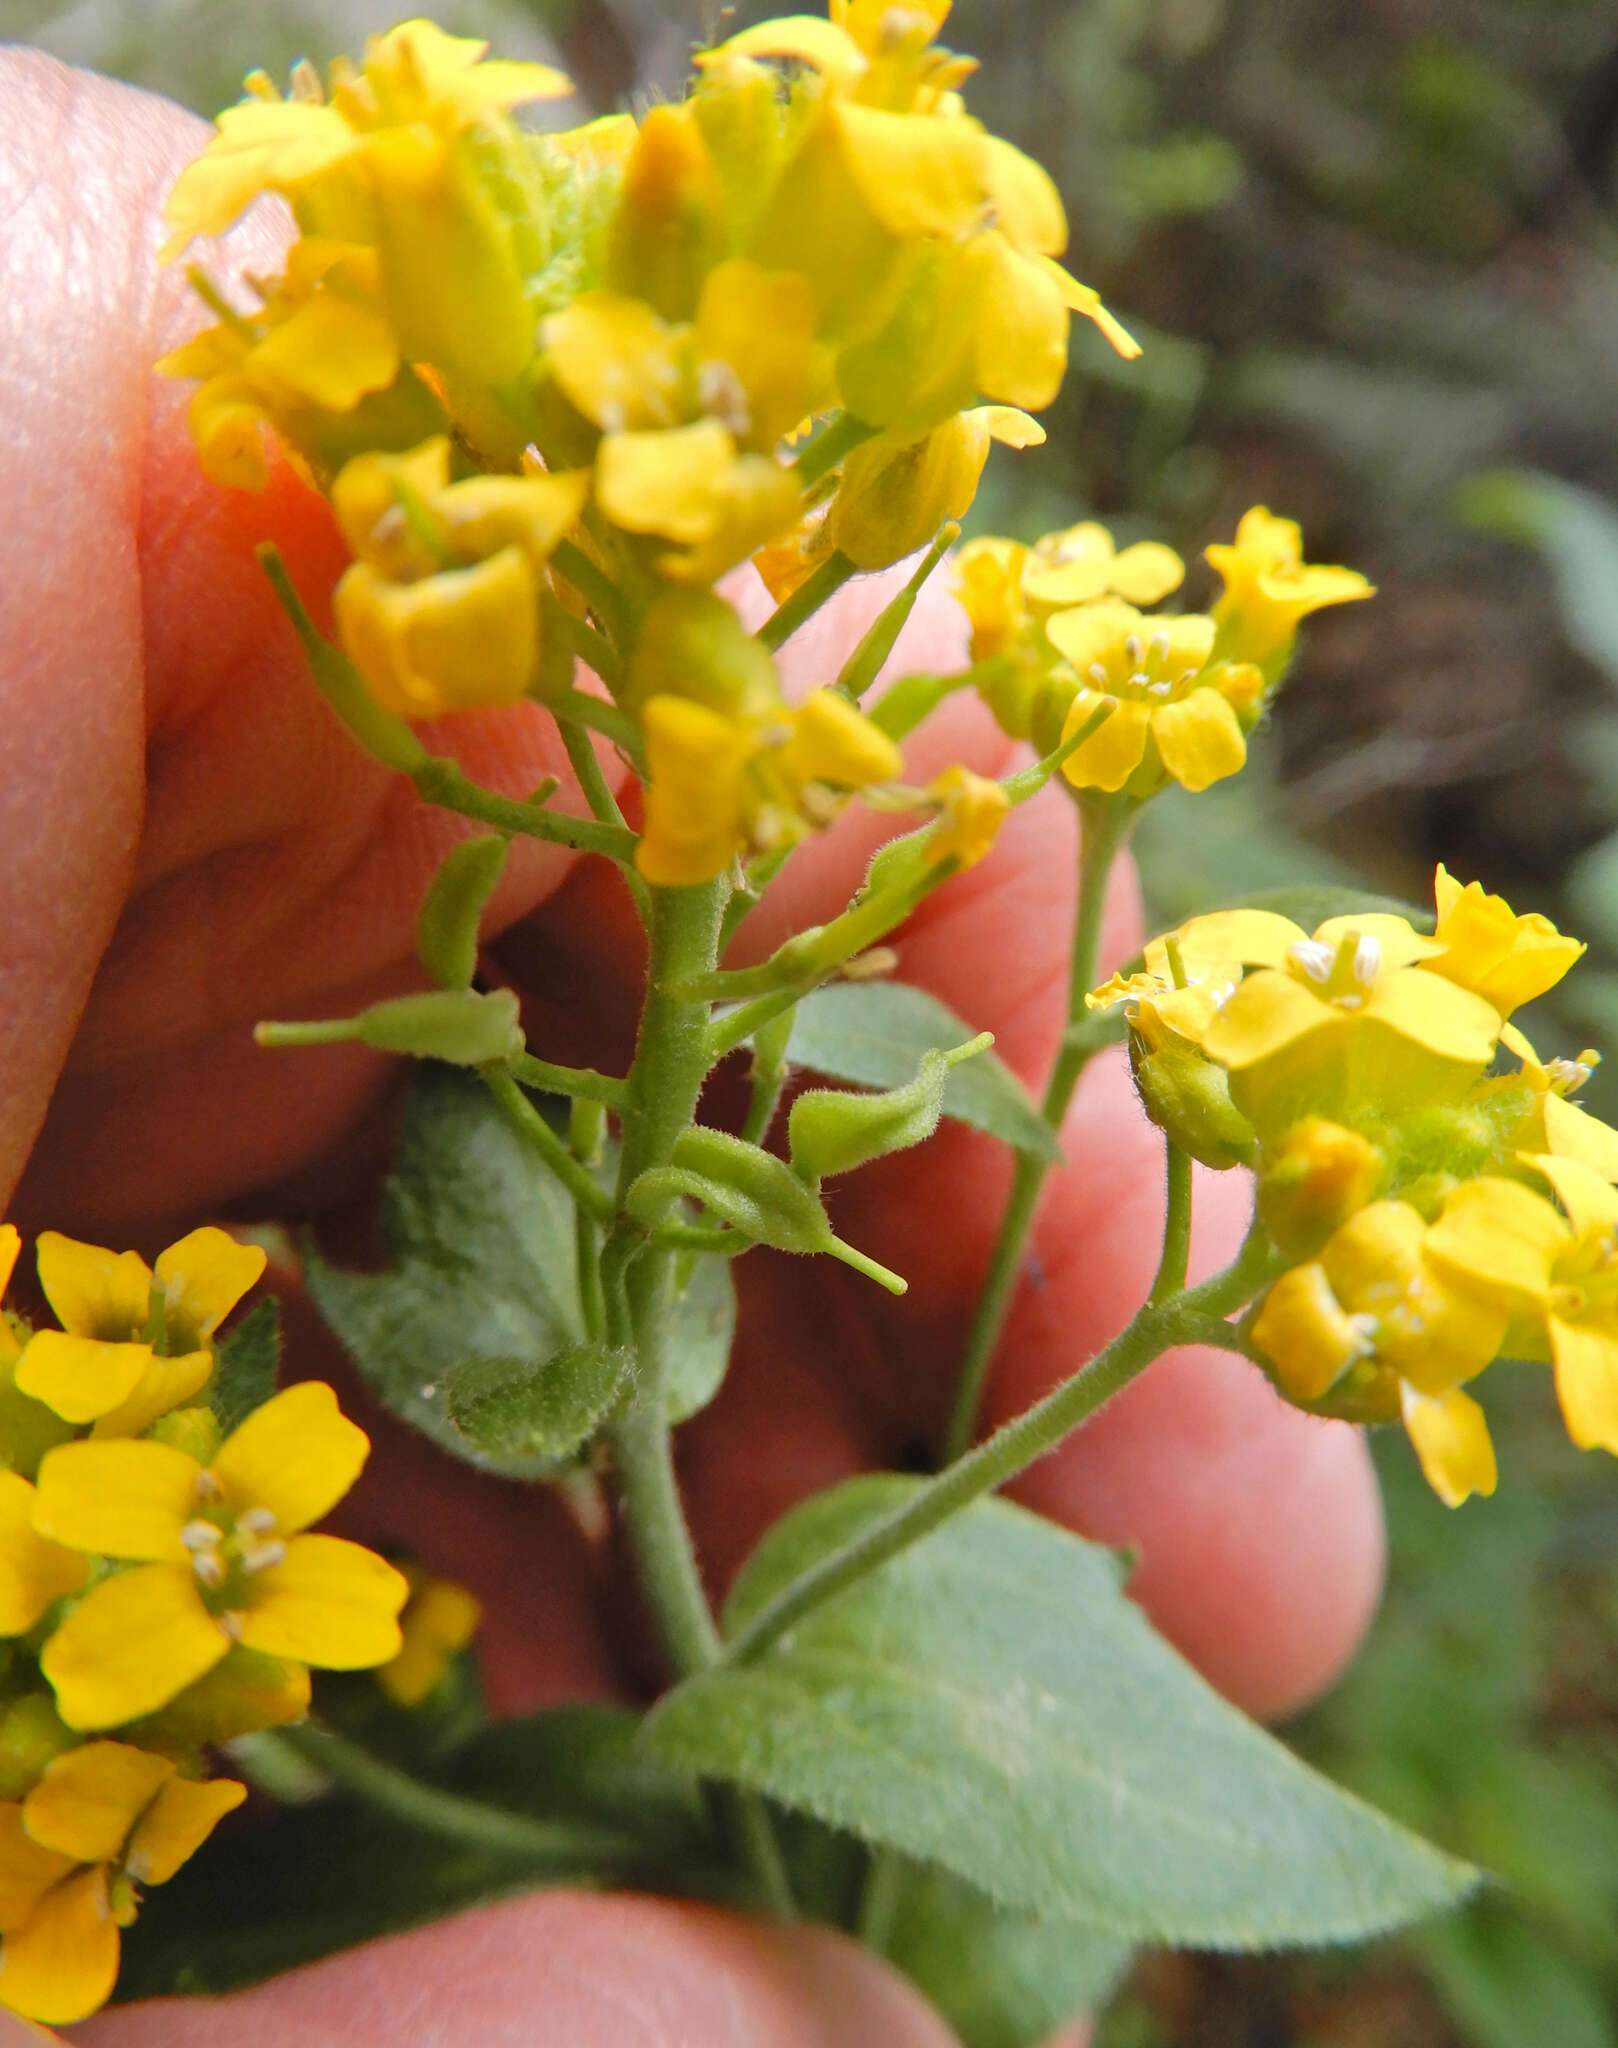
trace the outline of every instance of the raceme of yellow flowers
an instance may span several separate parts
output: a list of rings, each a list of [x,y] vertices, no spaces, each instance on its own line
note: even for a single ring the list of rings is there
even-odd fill
[[[1256,1169],[1260,1218],[1291,1265],[1266,1293],[1249,1323],[1249,1341],[1283,1392],[1302,1405],[1363,1420],[1402,1419],[1432,1486],[1449,1505],[1494,1488],[1497,1467],[1482,1409],[1462,1388],[1498,1356],[1550,1361],[1567,1429],[1577,1445],[1618,1449],[1618,1133],[1573,1102],[1597,1055],[1542,1063],[1509,1015],[1559,982],[1584,949],[1537,915],[1518,916],[1474,882],[1464,888],[1439,867],[1433,936],[1388,913],[1335,917],[1311,934],[1268,910],[1237,910],[1200,917],[1147,947],[1145,968],[1092,994],[1092,1006],[1127,1005],[1137,1079],[1149,1111],[1191,1155],[1219,1167],[1246,1161]]]
[[[32,1330],[14,1315],[0,1321],[0,2006],[49,2022],[72,2022],[105,2002],[118,1972],[120,1929],[134,1920],[139,1886],[165,1883],[246,1793],[239,1782],[205,1777],[207,1746],[301,1718],[309,1702],[309,1668],[388,1667],[407,1647],[397,1620],[411,1586],[389,1563],[356,1543],[307,1532],[354,1483],[369,1444],[322,1383],[290,1385],[223,1433],[210,1402],[219,1326],[264,1270],[264,1252],[203,1227],[146,1262],[45,1232],[37,1243],[39,1282],[62,1328]],[[419,1699],[436,1669],[424,1642],[402,1675],[406,1694]],[[0,1293],[21,1249],[14,1227],[0,1227]]]

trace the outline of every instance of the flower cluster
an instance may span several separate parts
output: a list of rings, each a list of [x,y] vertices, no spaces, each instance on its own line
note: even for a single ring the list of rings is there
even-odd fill
[[[1390,913],[1336,916],[1309,935],[1286,918],[1258,908],[1209,914],[1148,946],[1143,969],[1092,994],[1092,1006],[1126,1005],[1138,1084],[1150,1112],[1190,1154],[1218,1167],[1245,1161],[1257,1168],[1259,1216],[1287,1267],[1256,1306],[1248,1338],[1283,1392],[1307,1407],[1366,1420],[1403,1419],[1431,1485],[1449,1505],[1495,1487],[1495,1460],[1482,1409],[1462,1388],[1498,1355],[1549,1360],[1568,1431],[1579,1446],[1618,1449],[1618,1134],[1572,1101],[1597,1056],[1543,1063],[1509,1016],[1560,980],[1584,949],[1538,915],[1519,916],[1475,882],[1464,888],[1439,867],[1433,935]]]
[[[164,361],[169,374],[198,379],[191,419],[206,470],[234,487],[262,486],[271,436],[333,503],[354,557],[334,607],[343,649],[376,699],[405,719],[568,694],[575,653],[586,652],[629,717],[648,791],[640,873],[667,886],[708,881],[742,852],[771,852],[825,822],[848,794],[894,781],[898,753],[849,696],[788,708],[767,650],[714,623],[713,581],[752,556],[780,601],[822,564],[871,571],[924,546],[971,502],[992,439],[1030,446],[1064,371],[1071,314],[1093,319],[1126,354],[1135,345],[1058,260],[1068,239],[1062,206],[1045,172],[966,113],[960,90],[974,66],[937,45],[948,0],[900,6],[833,0],[829,18],[768,21],[702,53],[686,100],[548,135],[519,129],[510,109],[569,89],[545,66],[484,61],[484,47],[417,19],[371,41],[362,65],[337,64],[328,87],[300,66],[286,98],[259,74],[170,194],[171,254],[224,229],[262,192],[288,201],[299,231],[281,276],[256,281],[259,305],[243,312],[195,273],[217,323]]]
[[[330,1387],[306,1382],[271,1396],[226,1434],[216,1416],[220,1325],[264,1270],[264,1252],[205,1227],[171,1245],[154,1264],[48,1233],[38,1240],[39,1282],[62,1327],[33,1330],[13,1316],[0,1324],[0,1903],[0,2004],[49,2023],[77,2020],[106,2000],[118,1972],[119,1930],[135,1917],[137,1886],[164,1883],[246,1793],[239,1783],[204,1776],[207,1746],[301,1717],[309,1704],[309,1666],[349,1669],[386,1664],[399,1655],[407,1580],[357,1543],[305,1533],[352,1485],[369,1450],[365,1434],[340,1415]],[[0,1292],[21,1248],[15,1229],[0,1230]]]
[[[1137,608],[1169,598],[1184,582],[1184,563],[1171,549],[1149,541],[1118,551],[1106,529],[1090,521],[1046,536],[1031,547],[997,537],[973,540],[957,555],[957,593],[971,620],[976,684],[1005,731],[1049,749],[1092,723],[1102,706],[1110,713],[1068,757],[1062,770],[1073,787],[1147,797],[1171,779],[1196,792],[1239,771],[1246,762],[1246,740],[1290,658],[1301,618],[1325,606],[1369,597],[1373,587],[1356,570],[1303,564],[1300,529],[1257,506],[1243,516],[1234,545],[1213,545],[1205,552],[1226,586],[1210,614],[1147,615]]]

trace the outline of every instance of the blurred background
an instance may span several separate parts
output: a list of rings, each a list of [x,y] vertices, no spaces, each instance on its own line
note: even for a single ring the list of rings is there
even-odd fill
[[[944,40],[981,57],[972,108],[1047,165],[1061,184],[1074,230],[1070,259],[1146,344],[1141,362],[1123,365],[1080,323],[1073,370],[1038,457],[996,455],[972,524],[1029,536],[1085,516],[1175,543],[1194,564],[1188,601],[1210,592],[1199,551],[1257,501],[1302,520],[1310,557],[1365,569],[1380,597],[1312,620],[1298,668],[1249,772],[1193,804],[1160,798],[1141,833],[1142,864],[1159,924],[1244,890],[1357,875],[1421,903],[1436,859],[1587,937],[1591,953],[1558,1002],[1522,1019],[1542,1052],[1615,1049],[1586,1099],[1618,1118],[1618,9],[1605,0],[958,0]],[[1502,1878],[1468,1915],[1372,1951],[1267,1961],[1147,1956],[1117,1995],[1100,2048],[1618,2048],[1618,1471],[1566,1446],[1544,1372],[1500,1368],[1482,1384],[1504,1471],[1497,1500],[1448,1515],[1422,1487],[1401,1436],[1378,1443],[1393,1531],[1392,1590],[1367,1655],[1332,1699],[1287,1731],[1325,1769]],[[250,66],[328,59],[396,18],[383,0],[86,0],[67,6],[0,0],[0,31],[215,112]],[[686,0],[482,0],[435,9],[444,26],[564,63],[580,85],[584,114],[677,91],[691,41],[784,9]]]

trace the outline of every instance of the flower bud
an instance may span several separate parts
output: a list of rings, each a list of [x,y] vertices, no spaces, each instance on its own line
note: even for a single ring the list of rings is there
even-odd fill
[[[1251,1160],[1255,1141],[1252,1126],[1230,1101],[1227,1075],[1188,1044],[1170,1037],[1153,1051],[1137,1033],[1131,1037],[1131,1060],[1137,1087],[1148,1115],[1181,1150],[1200,1163],[1219,1171]]]
[[[650,698],[665,694],[705,705],[725,717],[766,718],[782,704],[776,667],[767,649],[743,627],[731,605],[708,590],[678,589],[663,592],[649,608],[626,676],[623,700],[627,709],[638,711]]]
[[[1314,1253],[1340,1224],[1374,1198],[1384,1177],[1386,1158],[1380,1149],[1354,1130],[1321,1117],[1309,1117],[1290,1128],[1266,1154],[1257,1184],[1260,1217],[1279,1249],[1288,1257],[1301,1258]]]
[[[42,1691],[11,1701],[0,1715],[0,1799],[20,1800],[38,1781],[47,1765],[83,1739],[64,1724],[58,1715],[52,1695]]]

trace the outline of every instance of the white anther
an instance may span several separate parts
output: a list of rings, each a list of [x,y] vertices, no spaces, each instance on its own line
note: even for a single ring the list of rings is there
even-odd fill
[[[1109,671],[1099,660],[1090,664],[1086,672],[1091,681],[1095,683],[1099,688],[1105,689],[1110,681]]]
[[[1202,671],[1194,665],[1183,670],[1178,680],[1181,688],[1194,681]]]
[[[227,1610],[215,1617],[222,1632],[232,1641],[240,1641],[245,1627],[245,1615],[238,1610]]]
[[[1352,1313],[1348,1319],[1354,1331],[1358,1348],[1356,1355],[1361,1358],[1369,1357],[1376,1351],[1380,1328],[1378,1318],[1367,1313]]]
[[[1335,949],[1325,942],[1313,938],[1296,942],[1289,948],[1288,957],[1304,975],[1313,981],[1323,984],[1329,981],[1336,959]]]
[[[719,419],[732,434],[740,439],[751,431],[752,419],[747,390],[733,366],[721,360],[707,360],[700,365],[697,377],[698,397],[703,410]]]
[[[604,433],[618,433],[624,431],[627,425],[627,412],[621,402],[609,399],[600,402],[598,408],[598,422]]]
[[[255,1507],[244,1511],[237,1517],[237,1527],[252,1535],[265,1536],[277,1526],[277,1519],[274,1512],[264,1507]]]
[[[1354,951],[1352,967],[1354,978],[1368,989],[1374,983],[1382,967],[1382,949],[1380,941],[1374,935],[1364,934],[1358,938]]]
[[[1166,678],[1161,678],[1146,685],[1150,693],[1159,696],[1167,696],[1171,693],[1174,686],[1171,680]]]
[[[1132,1026],[1138,1023],[1141,1013],[1141,1006],[1138,998],[1128,998],[1123,1005],[1123,1012],[1126,1022]]]
[[[1139,635],[1132,632],[1125,637],[1124,647],[1127,658],[1132,665],[1138,666],[1143,658],[1143,644]]]
[[[241,1561],[244,1570],[250,1574],[257,1573],[284,1562],[288,1553],[287,1544],[278,1538],[266,1542],[241,1548]]]
[[[215,1503],[223,1497],[224,1487],[211,1470],[205,1468],[198,1473],[193,1485],[193,1492],[196,1499],[207,1504]]]
[[[222,1539],[222,1532],[216,1524],[197,1518],[187,1523],[180,1532],[180,1540],[186,1548],[194,1553],[210,1552],[217,1549]]]
[[[1144,690],[1151,687],[1151,679],[1148,673],[1142,669],[1137,669],[1128,676],[1128,686],[1133,689]]]
[[[1545,1071],[1551,1090],[1559,1095],[1568,1095],[1583,1087],[1589,1080],[1593,1069],[1588,1062],[1558,1056],[1546,1063]]]
[[[1149,646],[1151,654],[1156,658],[1161,660],[1167,657],[1170,649],[1170,643],[1169,636],[1164,632],[1158,632],[1150,639]]]
[[[194,1575],[203,1586],[210,1589],[216,1589],[223,1584],[226,1574],[224,1562],[216,1551],[206,1550],[194,1553],[191,1562]]]
[[[1365,998],[1360,993],[1348,992],[1338,996],[1334,999],[1336,1008],[1353,1011],[1363,1007]]]

